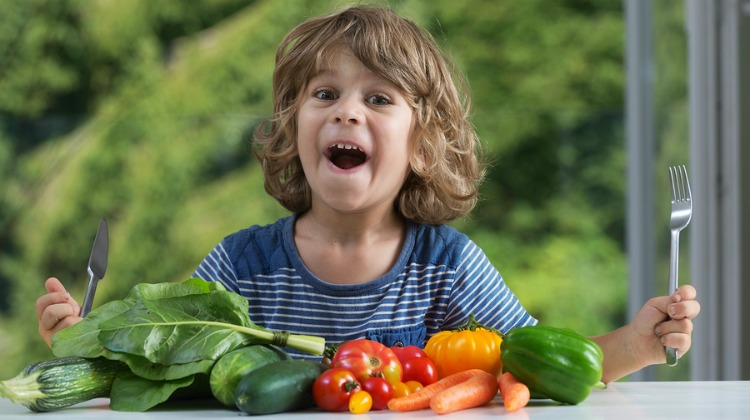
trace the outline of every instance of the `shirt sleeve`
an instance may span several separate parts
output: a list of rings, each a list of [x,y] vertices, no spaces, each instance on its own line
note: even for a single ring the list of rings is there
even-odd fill
[[[516,327],[536,324],[537,320],[531,316],[521,304],[517,297],[507,286],[500,274],[481,249],[470,239],[463,248],[457,270],[455,283],[452,291],[447,314],[444,322],[443,329],[454,329],[465,323],[469,316],[473,314],[479,323],[499,330],[505,333]]]
[[[199,265],[192,276],[208,281],[218,281],[229,290],[239,293],[237,282],[237,276],[233,265],[224,245],[224,241],[216,246],[204,259]]]

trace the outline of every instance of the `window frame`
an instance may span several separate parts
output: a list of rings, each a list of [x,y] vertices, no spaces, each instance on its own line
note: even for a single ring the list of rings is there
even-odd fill
[[[750,161],[750,118],[741,118],[750,114],[750,0],[720,0],[713,2],[685,0],[688,59],[689,140],[690,160],[688,167],[693,195],[693,210],[689,239],[690,281],[698,290],[702,313],[695,320],[689,364],[691,380],[750,380],[750,364],[741,356],[750,350],[750,334],[744,326],[750,325],[750,305],[743,305],[750,297],[750,287],[743,287],[743,279],[750,279],[750,182],[750,165],[741,165]],[[654,213],[643,209],[654,209],[653,165],[654,161],[653,83],[650,72],[653,64],[651,7],[653,0],[625,0],[627,85],[626,98],[626,139],[628,151],[628,190],[627,229],[630,287],[628,311],[631,318],[648,297],[654,295],[655,258]],[[654,367],[630,375],[632,380],[655,380]]]

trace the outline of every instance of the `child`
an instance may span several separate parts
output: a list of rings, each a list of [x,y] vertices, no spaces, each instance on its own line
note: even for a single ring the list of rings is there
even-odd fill
[[[463,82],[426,32],[386,8],[354,7],[306,21],[291,31],[278,48],[274,78],[274,118],[256,133],[255,152],[264,169],[267,191],[294,214],[267,226],[254,226],[226,237],[199,265],[194,276],[219,282],[248,299],[250,319],[270,329],[322,336],[334,343],[365,337],[389,345],[423,345],[437,331],[459,327],[472,313],[483,323],[503,331],[537,322],[522,306],[485,255],[470,239],[444,223],[468,214],[476,202],[478,186],[483,176],[477,137],[467,119],[469,95],[462,96]],[[683,355],[691,346],[692,319],[700,310],[694,287],[682,286],[674,295],[650,299],[629,324],[611,333],[594,338],[605,352],[604,382],[615,380],[647,365],[665,362],[664,346],[673,346]],[[38,299],[39,332],[48,344],[53,333],[78,321],[79,307],[56,278],[46,281],[48,293]]]

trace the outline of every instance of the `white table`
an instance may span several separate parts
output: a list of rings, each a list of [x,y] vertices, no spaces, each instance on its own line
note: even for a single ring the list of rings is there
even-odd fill
[[[374,411],[361,415],[354,415],[347,413],[328,413],[314,410],[265,416],[259,417],[274,419],[288,418],[318,420],[328,419],[377,420],[425,418],[496,419],[629,419],[750,419],[750,381],[712,381],[708,382],[618,382],[610,384],[607,389],[596,390],[581,404],[574,406],[561,405],[548,401],[533,401],[527,408],[508,414],[499,398],[485,406],[441,416],[428,409],[407,413],[399,413],[387,411]],[[108,399],[98,399],[51,413],[32,413],[23,406],[12,403],[8,400],[0,399],[0,419],[20,418],[53,419],[118,418],[122,419],[181,418],[236,418],[241,415],[239,411],[187,402],[176,405],[161,406],[144,413],[116,412],[108,409]]]

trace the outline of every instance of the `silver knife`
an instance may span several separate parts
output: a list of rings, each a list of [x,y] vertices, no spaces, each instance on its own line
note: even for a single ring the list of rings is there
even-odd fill
[[[104,277],[106,271],[108,260],[108,228],[106,219],[102,216],[92,249],[87,269],[89,276],[89,280],[85,296],[82,307],[80,316],[84,317],[90,312],[92,305],[98,282]]]

